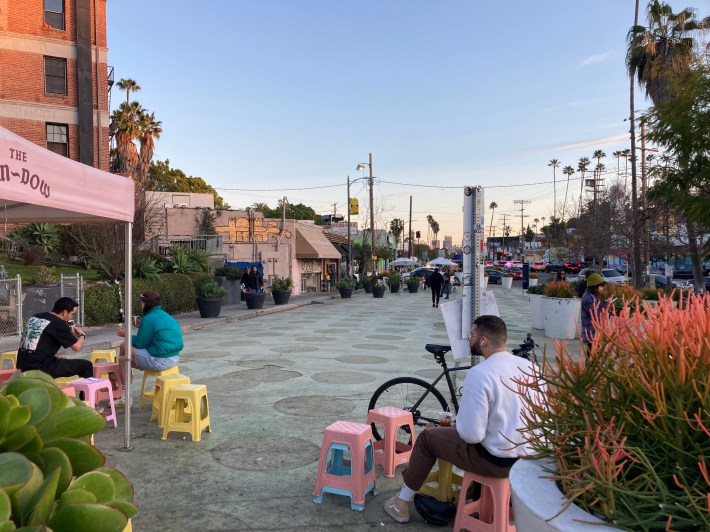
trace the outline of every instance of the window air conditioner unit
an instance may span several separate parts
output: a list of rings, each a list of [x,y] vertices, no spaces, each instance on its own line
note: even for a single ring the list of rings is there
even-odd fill
[[[176,208],[187,208],[188,206],[188,204],[184,203],[177,203],[173,205],[175,209]]]

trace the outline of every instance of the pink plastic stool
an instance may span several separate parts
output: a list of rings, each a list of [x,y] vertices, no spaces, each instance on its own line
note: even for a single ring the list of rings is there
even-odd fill
[[[1,384],[7,381],[17,370],[15,369],[0,369],[0,384]]]
[[[104,362],[93,363],[93,377],[96,379],[105,379],[104,375],[113,374],[116,380],[117,386],[117,390],[113,390],[113,399],[120,399],[122,394],[122,388],[123,382],[120,367],[118,363]],[[98,400],[104,400],[108,399],[107,394],[103,392]]]
[[[101,412],[107,422],[112,421],[115,429],[117,425],[117,420],[113,396],[111,393],[111,382],[107,379],[92,379],[87,379],[72,381],[71,385],[75,390],[77,395],[83,392],[85,401],[88,401],[91,408],[95,408],[98,401],[100,392],[107,392],[109,404],[110,412]]]
[[[369,410],[367,422],[381,424],[384,428],[384,434],[382,439],[374,442],[374,462],[383,466],[385,477],[392,478],[396,467],[409,461],[416,437],[412,413],[396,407],[388,406]],[[401,427],[406,427],[411,437],[410,445],[397,440],[397,433]]]
[[[324,492],[349,496],[351,501],[351,509],[360,511],[364,510],[365,496],[370,491],[376,496],[376,486],[375,469],[373,461],[373,451],[371,426],[366,424],[343,421],[337,421],[325,429],[321,450],[313,502],[320,504]]]
[[[64,393],[67,397],[76,397],[76,391],[74,387],[70,385],[71,386],[60,386],[60,388]]]
[[[461,487],[454,528],[454,532],[464,529],[473,532],[515,532],[516,528],[513,522],[512,508],[510,504],[510,484],[508,478],[496,478],[486,477],[470,472],[465,472]],[[473,482],[481,484],[481,495],[479,499],[470,502],[466,501],[468,489]],[[473,516],[474,512],[478,512],[478,518]]]

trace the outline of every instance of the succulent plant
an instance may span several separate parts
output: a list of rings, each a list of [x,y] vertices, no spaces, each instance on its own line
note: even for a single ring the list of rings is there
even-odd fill
[[[86,531],[121,531],[138,509],[133,503],[133,487],[119,471],[104,466],[105,458],[90,442],[91,435],[105,426],[105,419],[95,410],[87,407],[77,399],[67,397],[44,372],[29,371],[21,375],[17,373],[0,388],[0,531],[4,532],[23,527],[34,530],[45,530],[81,532]]]

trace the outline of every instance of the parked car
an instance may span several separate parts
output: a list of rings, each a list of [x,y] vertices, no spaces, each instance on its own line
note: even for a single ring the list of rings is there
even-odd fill
[[[568,273],[572,273],[577,274],[582,270],[583,266],[582,262],[578,260],[569,260],[564,262],[563,267],[564,271]]]
[[[494,264],[493,261],[490,261],[488,260],[484,262],[484,267],[487,268],[493,267]]]
[[[619,284],[624,285],[628,283],[627,277],[614,269],[602,269],[600,273],[607,283],[612,284]],[[587,271],[597,271],[593,268],[585,268],[579,272],[579,278],[583,279]]]
[[[534,271],[542,272],[546,271],[546,266],[547,266],[545,262],[540,261],[538,262],[534,262],[531,266],[531,270]]]
[[[429,267],[420,267],[415,269],[410,272],[406,272],[401,275],[402,281],[404,281],[410,277],[414,276],[416,277],[427,278],[434,272],[435,268]]]
[[[519,280],[523,278],[523,275],[522,268],[516,267],[512,267],[507,269],[506,268],[507,273],[512,277],[513,277],[513,280]]]
[[[554,272],[562,271],[564,268],[564,262],[560,260],[555,260],[551,262],[548,262],[546,265],[545,272],[549,273]]]
[[[661,289],[672,288],[676,288],[682,286],[682,283],[674,282],[669,283],[667,277],[663,275],[657,274],[651,274],[649,275],[643,275],[645,285],[648,285],[650,281],[649,280],[650,277],[653,277],[655,281],[655,287]]]
[[[502,274],[503,273],[498,270],[492,269],[485,269],[485,271],[488,275],[488,283],[491,284],[502,284]]]
[[[705,287],[705,291],[709,291],[710,289],[710,276],[706,276],[704,277],[703,278]],[[697,290],[695,290],[695,284],[694,279],[692,279],[687,282],[687,286],[689,287],[693,287],[693,290],[697,292]]]

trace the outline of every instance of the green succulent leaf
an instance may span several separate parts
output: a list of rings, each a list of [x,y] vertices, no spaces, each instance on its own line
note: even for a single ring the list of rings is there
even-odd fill
[[[71,482],[73,474],[71,463],[67,455],[61,450],[57,448],[48,448],[41,451],[40,455],[44,461],[42,468],[44,475],[47,476],[55,470],[60,470],[60,477],[58,482],[57,493],[62,493],[66,491]]]
[[[5,522],[0,521],[0,532],[11,532],[16,530],[16,527],[13,521],[3,521]]]
[[[111,502],[114,498],[114,494],[115,490],[113,481],[110,475],[99,471],[91,471],[82,475],[78,478],[71,482],[69,489],[83,489],[92,493],[96,496],[97,502],[102,503]]]
[[[105,457],[95,448],[87,442],[69,438],[59,438],[46,444],[45,447],[50,448],[57,448],[63,451],[68,457],[70,461],[75,475],[81,475],[104,465]]]
[[[6,395],[6,398],[9,402],[11,407],[19,406],[19,402],[15,396],[13,395]]]
[[[49,522],[54,511],[55,505],[55,498],[57,491],[57,487],[60,476],[60,470],[54,470],[46,480],[42,484],[29,503],[28,507],[31,512],[27,524],[32,525],[45,524]]]
[[[2,489],[0,489],[0,523],[1,523],[10,519],[12,510],[10,498],[8,494]]]
[[[46,373],[42,371],[38,370],[29,370],[22,373],[23,378],[29,378],[41,380],[54,385],[54,381],[52,377]]]
[[[30,480],[12,494],[10,495],[13,511],[13,520],[20,525],[25,525],[32,510],[31,500],[32,501],[45,480],[41,470],[34,464],[30,462],[32,469],[32,474]]]
[[[127,523],[127,517],[119,510],[105,505],[93,504],[74,504],[64,506],[58,509],[49,524],[52,529],[56,532],[96,532],[97,528],[97,522],[101,524],[100,530],[108,532],[111,531],[121,532],[125,527]]]
[[[74,438],[90,435],[104,428],[106,423],[105,418],[94,409],[83,407],[85,408],[66,408],[55,413],[49,418],[40,431],[40,434],[45,444],[59,438]]]
[[[28,460],[32,462],[36,465],[43,471],[44,465],[44,459],[40,456],[39,451],[33,452],[25,451],[25,449],[33,445],[34,439],[28,445],[17,451],[19,453],[25,456]],[[35,439],[39,438],[37,435]],[[41,445],[41,439],[40,442]]]
[[[107,505],[118,509],[124,513],[129,519],[135,515],[138,511],[138,507],[134,504],[126,501],[114,500]]]
[[[32,463],[22,455],[17,453],[4,453],[0,455],[0,486],[8,495],[12,494],[32,479]]]
[[[27,424],[31,418],[31,412],[29,408],[20,405],[11,408],[9,414],[7,430],[7,433],[11,433],[18,430],[21,427]]]
[[[84,489],[70,489],[63,493],[60,498],[59,505],[60,507],[65,505],[76,504],[92,504],[97,502],[94,494]]]
[[[50,380],[48,381],[43,378],[29,378],[25,376],[13,381],[8,381],[3,389],[3,393],[12,396],[18,397],[24,392],[31,389],[45,389],[49,395],[51,402],[51,408],[53,413],[66,407],[67,401],[67,396]],[[43,372],[42,376],[46,376]]]
[[[121,472],[115,469],[107,467],[102,467],[95,470],[107,474],[112,478],[114,485],[114,501],[133,501],[134,493],[133,486]]]
[[[42,440],[38,434],[35,434],[33,438],[28,441],[28,442],[16,451],[26,455],[29,459],[35,463],[41,468],[42,466],[42,462],[36,459],[43,446]]]
[[[0,445],[0,451],[9,452],[17,451],[31,442],[37,434],[37,431],[35,427],[31,425],[25,425],[7,436],[4,441]]]
[[[47,390],[40,388],[36,388],[27,390],[18,396],[20,404],[30,409],[31,415],[29,423],[35,425],[45,419],[51,413],[51,400]]]

